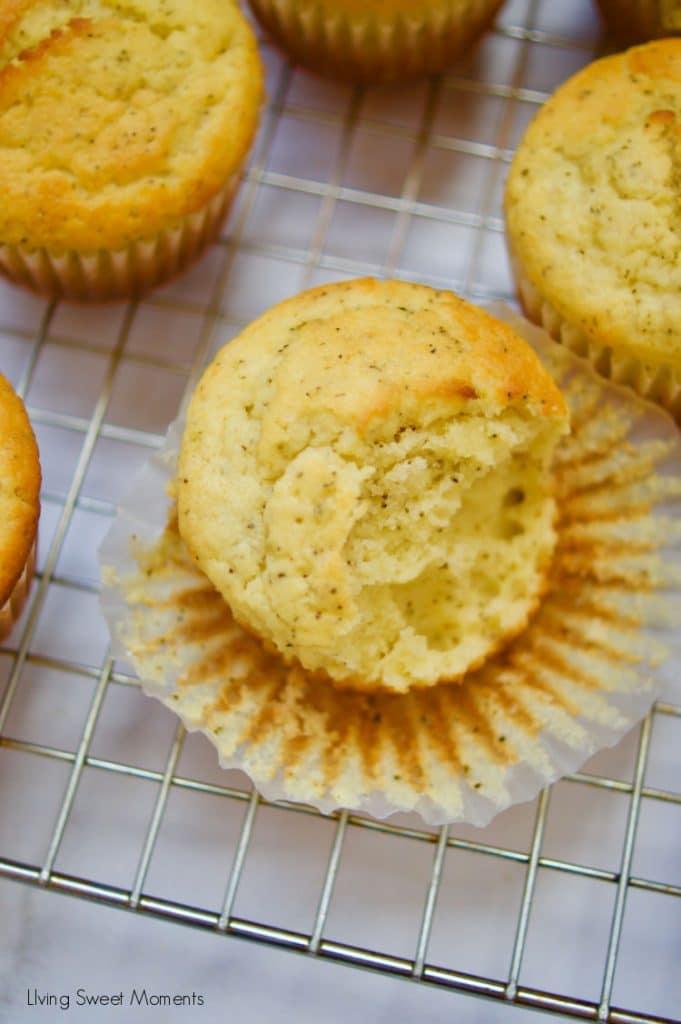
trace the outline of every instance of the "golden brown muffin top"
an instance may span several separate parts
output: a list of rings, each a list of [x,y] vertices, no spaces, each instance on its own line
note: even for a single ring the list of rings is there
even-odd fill
[[[459,676],[523,626],[537,602],[555,538],[548,457],[567,420],[563,397],[533,351],[509,327],[448,292],[403,282],[367,279],[320,287],[283,303],[254,322],[219,354],[198,385],[188,412],[178,468],[179,523],[182,536],[200,566],[225,597],[236,617],[287,657],[295,655],[308,670],[321,669],[345,684],[403,689]]]
[[[24,568],[35,537],[39,513],[39,494],[41,478],[37,445],[24,407],[7,380],[0,373],[0,608],[11,593]]]
[[[262,72],[253,33],[233,0],[21,0],[0,0],[0,242],[83,252],[122,248],[131,241],[151,237],[207,203],[239,166],[254,134],[262,91]]]
[[[304,395],[305,420],[329,414],[362,433],[384,432],[392,414],[408,419],[411,405],[431,404],[433,411],[459,407],[475,399],[499,408],[521,402],[537,416],[565,416],[564,398],[529,346],[507,325],[448,291],[410,283],[366,278],[315,288],[277,305],[244,330],[214,361],[199,386],[198,393],[210,386],[213,377],[238,377],[242,359],[252,360],[254,351],[271,364],[271,396],[263,423],[260,445],[261,455],[276,462],[280,458],[278,440],[281,424],[289,430]]]
[[[531,123],[514,159],[507,187],[506,206],[510,244],[522,271],[559,314],[597,343],[628,352],[642,360],[681,367],[681,39],[663,39],[590,64],[557,90]]]

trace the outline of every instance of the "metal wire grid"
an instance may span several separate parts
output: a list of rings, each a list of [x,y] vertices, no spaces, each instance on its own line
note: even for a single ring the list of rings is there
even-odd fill
[[[342,114],[290,102],[291,68],[273,58],[277,76],[254,155],[229,232],[219,246],[219,269],[206,302],[157,294],[143,304],[173,314],[192,313],[201,316],[201,331],[190,366],[156,354],[128,354],[126,347],[139,307],[135,302],[126,308],[91,417],[28,406],[35,424],[63,429],[81,438],[79,454],[66,493],[47,490],[42,499],[59,510],[58,519],[19,637],[0,652],[11,657],[11,669],[0,705],[0,747],[71,766],[68,782],[42,863],[31,864],[0,856],[0,876],[114,906],[351,965],[358,966],[520,1006],[561,1013],[573,1018],[626,1023],[673,1020],[611,1005],[627,893],[634,890],[680,897],[681,887],[633,875],[632,862],[642,799],[681,806],[680,793],[643,784],[655,717],[679,722],[681,706],[660,701],[641,726],[633,782],[579,772],[568,776],[569,783],[627,795],[629,807],[619,870],[607,870],[541,854],[551,791],[540,795],[528,853],[490,843],[457,837],[447,826],[437,832],[372,820],[344,812],[334,815],[335,831],[312,928],[307,934],[234,915],[235,904],[259,807],[267,804],[255,792],[177,774],[185,733],[178,725],[162,772],[91,755],[90,747],[108,686],[137,687],[137,680],[106,656],[100,665],[37,653],[31,647],[50,584],[60,584],[67,593],[97,591],[95,585],[57,572],[57,563],[76,510],[108,518],[115,512],[112,502],[80,493],[99,439],[127,442],[144,450],[160,446],[160,434],[105,421],[122,357],[141,368],[162,370],[186,380],[183,395],[189,396],[221,330],[235,331],[244,321],[223,311],[223,297],[238,255],[247,251],[300,267],[299,288],[321,277],[381,273],[453,287],[474,298],[511,298],[505,290],[481,283],[479,269],[485,232],[500,234],[504,228],[493,207],[500,165],[510,161],[514,103],[537,107],[547,93],[523,86],[533,44],[576,50],[576,40],[537,29],[539,0],[530,0],[524,24],[508,21],[495,30],[497,37],[515,42],[514,67],[507,83],[451,75],[428,83],[421,116],[416,128],[361,116],[365,93],[354,89]],[[348,829],[372,831],[433,846],[432,868],[413,957],[401,957],[326,938],[326,925]],[[480,976],[428,962],[429,944],[447,850],[465,850],[525,866],[525,878],[508,973],[502,978]],[[539,869],[596,880],[616,887],[599,1001],[523,986],[520,978]],[[144,888],[169,795],[172,788],[244,802],[245,811],[220,907],[205,908],[156,897]],[[130,888],[58,871],[55,866],[85,767],[156,783],[158,790]],[[75,751],[12,737],[3,731],[26,666],[63,671],[96,680],[81,736]],[[245,230],[262,186],[319,197],[320,202],[309,245],[304,249],[246,240]],[[267,160],[284,114],[317,131],[320,125],[340,126],[339,156],[326,182],[271,170]],[[353,139],[360,123],[378,135],[409,140],[413,147],[399,197],[343,184]],[[474,229],[460,278],[404,270],[400,260],[415,217]],[[424,202],[419,196],[427,151],[435,148],[481,157],[487,162],[475,211]],[[326,241],[337,204],[342,200],[393,214],[387,255],[381,265],[328,253]],[[493,143],[435,132],[436,112],[444,91],[458,102],[468,94],[499,98],[503,104]],[[20,323],[9,326],[4,333],[32,344],[16,389],[26,396],[47,338],[66,349],[102,354],[101,346],[53,331],[57,305],[46,306],[36,335]],[[307,807],[279,804],[295,815],[321,815]],[[590,59],[593,49],[585,42],[582,61]]]

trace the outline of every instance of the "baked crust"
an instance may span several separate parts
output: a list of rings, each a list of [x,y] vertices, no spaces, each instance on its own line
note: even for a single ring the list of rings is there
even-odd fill
[[[509,247],[522,272],[564,321],[583,332],[589,340],[649,364],[681,368],[681,39],[664,39],[594,62],[561,86],[531,122],[513,161],[505,194]]]
[[[253,33],[233,0],[169,0],[70,0],[68,5],[52,0],[2,0],[0,16],[0,242],[58,252],[75,250],[82,254],[122,249],[133,242],[153,238],[207,203],[239,167],[253,139],[262,92],[262,71]]]
[[[278,304],[246,328],[219,355],[206,372],[196,392],[199,396],[234,379],[244,350],[279,363],[287,334],[322,328],[330,338],[342,332],[343,361],[340,367],[335,344],[307,346],[304,365],[286,359],[277,381],[281,418],[288,415],[302,392],[309,392],[306,408],[329,412],[363,431],[397,406],[404,410],[405,390],[418,402],[428,399],[457,408],[469,398],[492,402],[501,407],[523,400],[537,416],[564,417],[565,403],[561,393],[532,350],[507,325],[450,292],[412,283],[365,278],[312,289]],[[401,335],[409,340],[408,359],[400,345]],[[353,386],[340,393],[338,383],[351,381]]]
[[[567,410],[558,388],[529,346],[507,326],[449,292],[402,282],[367,279],[320,287],[274,307],[224,348],[204,374],[189,408],[178,468],[179,530],[198,564],[224,595],[236,619],[283,655],[342,684],[400,690],[460,677],[524,627],[541,596],[555,541],[549,462],[556,440],[567,428]]]
[[[35,540],[39,515],[39,497],[41,478],[38,449],[25,408],[7,380],[0,373],[0,608],[6,603],[20,578],[28,560]]]

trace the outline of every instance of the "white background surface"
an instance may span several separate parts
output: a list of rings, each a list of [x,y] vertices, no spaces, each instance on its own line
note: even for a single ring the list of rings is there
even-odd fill
[[[5,913],[20,914],[26,923],[15,939],[8,1002],[0,1004],[3,1021],[19,1022],[65,1020],[108,1022],[120,1020],[217,1024],[230,1020],[255,1024],[303,1024],[308,1021],[342,1024],[352,1020],[391,1024],[396,1021],[463,1021],[467,1024],[515,1024],[525,1017],[522,1011],[362,972],[230,940],[226,941],[159,922],[136,920],[133,927],[126,916],[103,908],[76,904],[57,895],[32,893],[4,883],[0,891],[0,906]],[[134,986],[152,991],[202,992],[206,1002],[202,1009],[75,1009],[68,1010],[25,1008],[26,988],[36,982],[58,993],[86,985],[90,991],[113,991]],[[534,1013],[531,1018],[539,1023],[557,1018]]]
[[[279,56],[266,46],[270,103],[249,175],[223,239],[192,272],[148,299],[135,311],[119,361],[117,347],[126,306],[85,309],[62,304],[51,314],[42,343],[35,344],[47,304],[0,283],[0,369],[16,383],[28,382],[27,399],[41,447],[44,477],[40,565],[44,565],[94,416],[104,417],[52,574],[37,607],[26,661],[3,736],[71,753],[77,749],[108,639],[97,605],[97,547],[127,482],[163,433],[200,366],[253,315],[306,284],[384,270],[487,298],[512,296],[503,245],[500,201],[510,151],[547,91],[592,58],[600,33],[589,2],[511,1],[481,47],[436,89],[426,84],[359,94],[297,71],[290,76]],[[512,1022],[527,1017],[525,1011],[350,969],[0,881],[0,1022],[65,1020],[262,1021],[403,1021]],[[413,957],[434,852],[432,844],[350,828],[324,937]],[[525,874],[524,864],[469,851],[449,849],[427,962],[504,981],[508,974]],[[540,867],[520,983],[598,1002],[617,886]],[[233,913],[241,917],[309,933],[336,826],[322,818],[261,806]],[[144,892],[206,908],[219,909],[247,804],[172,787]],[[128,888],[132,885],[157,791],[158,783],[85,766],[55,865],[57,870]],[[678,1017],[681,1004],[681,899],[633,889],[628,894],[613,1004]],[[71,770],[68,760],[36,756],[5,741],[0,747],[0,856],[42,866]],[[542,856],[618,872],[629,803],[628,793],[564,781],[553,787]],[[90,756],[163,773],[175,730],[174,717],[132,687],[113,682],[108,687],[89,750]],[[681,805],[644,796],[632,867],[633,876],[681,886]],[[27,988],[43,992],[128,991],[134,986],[157,992],[201,992],[206,1006],[192,1010],[57,1010],[26,1007]],[[644,784],[666,791],[678,789],[681,720],[657,715]],[[530,848],[536,805],[513,807],[484,831],[455,827],[452,835],[526,853]],[[177,768],[180,776],[247,788],[245,777],[221,773],[205,740],[189,737]],[[596,757],[587,770],[616,780],[632,782],[637,730],[617,747]],[[0,694],[30,613],[0,651]],[[105,407],[100,397],[110,378],[113,390]],[[680,688],[665,699],[681,702]]]

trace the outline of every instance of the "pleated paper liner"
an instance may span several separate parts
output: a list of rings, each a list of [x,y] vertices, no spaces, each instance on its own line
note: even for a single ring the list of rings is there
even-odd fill
[[[540,788],[580,766],[593,752],[616,741],[643,715],[673,671],[674,656],[681,655],[681,442],[675,425],[662,411],[597,376],[588,364],[503,307],[491,311],[523,331],[562,387],[572,413],[572,433],[561,445],[555,463],[559,508],[559,538],[545,599],[527,629],[509,647],[464,681],[402,695],[373,695],[335,689],[326,679],[286,665],[234,622],[226,603],[192,562],[177,531],[170,493],[182,424],[172,426],[163,449],[152,458],[120,510],[101,551],[104,581],[103,606],[118,653],[133,661],[145,690],[176,712],[189,730],[201,730],[215,746],[222,766],[244,770],[267,799],[300,802],[328,811],[340,806],[382,817],[396,811],[418,811],[429,824],[463,821],[481,825],[510,804],[532,798]]]
[[[174,225],[149,238],[132,242],[127,247],[117,250],[101,250],[88,254],[82,254],[75,250],[54,253],[44,248],[35,249],[27,244],[0,245],[0,272],[15,283],[47,296],[83,302],[101,302],[142,295],[176,276],[202,255],[210,243],[216,239],[228,213],[240,180],[240,169],[233,173],[218,192],[199,209],[183,217]]]
[[[665,363],[647,363],[633,355],[614,350],[589,338],[580,328],[567,322],[545,298],[525,274],[516,257],[511,253],[511,259],[518,292],[524,311],[531,320],[545,328],[554,339],[560,342],[576,354],[587,358],[599,373],[615,382],[632,388],[643,397],[665,408],[681,427],[681,369]]]
[[[294,60],[323,75],[349,81],[371,83],[403,81],[416,76],[432,75],[445,69],[457,56],[468,53],[479,37],[490,26],[503,0],[445,0],[439,4],[411,4],[411,10],[390,10],[390,5],[383,4],[381,10],[363,9],[351,14],[340,5],[300,4],[299,0],[250,0],[250,6],[261,23]]]

